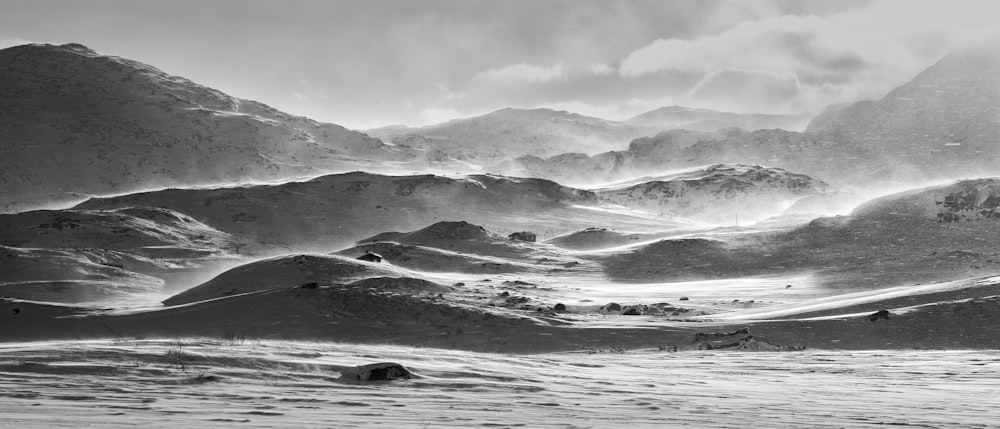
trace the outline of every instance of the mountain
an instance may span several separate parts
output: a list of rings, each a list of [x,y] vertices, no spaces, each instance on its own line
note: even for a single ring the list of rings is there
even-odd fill
[[[754,222],[782,213],[798,199],[821,194],[829,190],[829,185],[805,175],[792,173],[782,169],[737,164],[733,165],[717,165],[634,184],[632,183],[594,190],[601,200],[628,207],[670,216],[679,216],[713,223]]]
[[[632,139],[642,136],[654,134],[659,128],[634,125],[548,109],[523,109],[505,108],[483,115],[420,128],[402,129],[396,126],[370,130],[373,135],[383,138],[400,148],[439,152],[457,160],[471,160],[483,164],[526,155],[549,156],[566,152],[596,153],[624,146]]]
[[[152,188],[281,179],[355,168],[359,159],[395,159],[401,156],[377,139],[335,125],[290,115],[254,101],[237,98],[133,60],[103,55],[76,43],[56,46],[35,44],[0,50],[0,152],[5,155],[0,159],[0,211],[9,212],[43,207],[46,203],[80,201],[89,195],[129,192]]]
[[[87,200],[76,208],[90,210],[110,210],[131,207],[163,207],[183,213],[250,244],[241,252],[275,252],[295,250],[328,251],[335,248],[353,245],[358,240],[389,230],[416,230],[434,222],[463,220],[487,227],[503,235],[530,229],[541,237],[559,234],[602,223],[606,213],[596,209],[602,204],[592,192],[562,186],[552,181],[487,175],[449,176],[420,175],[414,176],[390,176],[359,172],[322,176],[304,182],[209,189],[171,189]],[[622,215],[619,222],[637,227],[663,228],[665,221]]]
[[[892,165],[928,171],[947,171],[953,174],[996,174],[996,166],[1000,158],[1000,106],[995,102],[1000,95],[1000,49],[996,41],[987,45],[971,45],[955,50],[905,84],[893,90],[880,100],[863,101],[821,114],[810,123],[805,132],[858,145],[870,146],[876,160]]]
[[[704,109],[689,108],[680,106],[665,106],[638,115],[628,119],[624,122],[633,125],[666,129],[680,129],[709,132],[734,127],[750,130],[779,128],[785,130],[796,131],[804,129],[812,116],[807,114],[788,115],[774,114],[744,114]]]
[[[839,136],[855,140],[873,140],[892,147],[908,143],[913,148],[944,151],[949,143],[960,143],[949,150],[958,150],[965,145],[996,144],[990,137],[1000,135],[1000,108],[995,101],[1000,94],[1000,51],[995,44],[991,46],[967,47],[953,51],[905,84],[893,90],[880,100],[862,101],[823,113],[809,124],[806,133]]]
[[[993,243],[1000,239],[1000,178],[961,181],[894,194],[868,202],[856,208],[847,216],[817,218],[808,224],[788,231],[754,233],[728,237],[712,236],[665,240],[609,257],[603,263],[610,278],[622,281],[663,281],[798,274],[808,275],[812,282],[826,290],[865,290],[986,276],[1000,269],[1000,255]]]
[[[590,155],[570,153],[547,157],[525,156],[507,164],[507,172],[544,178],[576,186],[619,180],[645,175],[658,175],[665,171],[717,164],[754,164],[801,172],[828,183],[851,186],[863,190],[876,186],[899,187],[917,182],[936,181],[995,175],[1000,161],[1000,108],[995,101],[1000,93],[1000,44],[972,46],[951,52],[909,82],[892,91],[881,100],[860,102],[844,107],[834,107],[814,118],[803,133],[774,129],[763,129],[749,132],[735,127],[714,132],[670,131],[632,140],[627,149]]]

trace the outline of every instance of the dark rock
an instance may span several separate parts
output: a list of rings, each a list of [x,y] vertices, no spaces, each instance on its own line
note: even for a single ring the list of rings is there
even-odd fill
[[[561,303],[558,303],[553,307],[554,311],[566,311],[566,307],[565,305]]]
[[[318,287],[318,283],[316,282],[309,282],[301,285],[300,288],[305,289],[317,289]]]
[[[205,374],[200,374],[194,381],[203,383],[208,382],[217,382],[222,380],[222,378],[218,376]]]
[[[872,314],[868,316],[868,320],[872,322],[874,322],[881,319],[889,319],[891,314],[889,311],[885,310],[879,310],[879,311]]]
[[[621,311],[622,309],[621,305],[613,302],[601,307],[602,310],[610,312],[613,311]]]
[[[509,235],[508,238],[515,241],[536,242],[536,234],[532,232],[526,231],[516,232]]]
[[[691,347],[697,350],[715,350],[728,349],[758,351],[781,351],[802,350],[804,347],[786,345],[775,345],[761,339],[753,337],[748,328],[744,328],[739,330],[727,333],[696,333],[693,343]]]
[[[378,363],[365,365],[357,367],[355,376],[357,381],[387,381],[405,379],[410,379],[413,375],[407,368],[400,364],[386,362],[388,363]]]
[[[622,312],[622,315],[643,315],[644,313],[643,309],[639,306],[630,306]]]
[[[689,300],[689,298],[685,296],[679,298],[680,301],[685,301]]]

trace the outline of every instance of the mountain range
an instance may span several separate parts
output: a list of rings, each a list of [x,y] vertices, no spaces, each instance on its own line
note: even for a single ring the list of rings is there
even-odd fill
[[[136,335],[204,335],[208,329],[244,327],[253,335],[473,348],[484,350],[578,349],[630,338],[648,348],[652,339],[673,341],[699,322],[752,320],[782,338],[818,338],[840,341],[836,333],[802,334],[805,329],[862,322],[883,303],[904,314],[930,314],[957,327],[971,310],[938,315],[958,300],[995,296],[996,242],[1000,191],[996,178],[976,178],[928,187],[914,186],[917,180],[951,179],[964,175],[995,175],[1000,131],[995,103],[1000,62],[995,47],[955,51],[884,98],[831,109],[813,120],[804,132],[776,129],[711,128],[725,121],[782,121],[796,118],[728,115],[669,106],[622,123],[546,109],[508,109],[422,128],[391,127],[363,133],[283,113],[260,103],[236,98],[143,64],[70,44],[21,46],[0,51],[1,202],[8,213],[0,215],[0,305],[4,326],[38,330],[52,337],[89,337],[113,324],[133,329]],[[138,301],[150,306],[150,296],[168,306],[116,312],[97,305]],[[862,191],[899,184],[910,189],[860,204]],[[836,322],[795,319],[785,325],[760,322],[802,315],[843,318]],[[886,289],[893,293],[877,298],[834,298]],[[953,330],[932,336],[931,345],[950,342]],[[835,344],[877,344],[872,335]],[[703,130],[671,129],[681,121]],[[69,207],[28,210],[56,202]],[[617,326],[621,317],[643,316]]]
[[[896,186],[923,181],[936,181],[998,174],[996,166],[1000,158],[1000,109],[994,101],[1000,94],[1000,49],[991,44],[965,47],[947,55],[914,78],[879,100],[863,101],[827,111],[813,119],[804,132],[773,129],[748,132],[740,129],[727,129],[714,132],[668,131],[633,140],[626,149],[590,155],[570,153],[549,157],[524,156],[504,167],[508,170],[576,185],[615,180],[716,163],[741,163],[777,167],[806,174],[829,183],[864,188],[875,186]]]
[[[836,185],[863,186],[873,182],[896,185],[917,180],[950,179],[995,172],[1000,122],[994,99],[998,92],[1000,54],[991,45],[956,50],[880,100],[859,102],[822,113],[802,132],[773,129],[744,130],[736,128],[703,130],[731,124],[768,127],[767,121],[802,120],[796,115],[744,115],[668,106],[619,122],[548,109],[502,109],[485,115],[419,128],[393,126],[368,131],[369,135],[277,111],[261,103],[234,97],[135,61],[99,54],[79,44],[18,46],[0,51],[5,68],[0,69],[0,147],[7,156],[0,160],[0,208],[5,212],[72,204],[88,197],[170,187],[270,182],[352,170],[482,172],[544,178],[580,187],[714,164],[742,164],[784,168]],[[678,126],[689,126],[696,130],[666,130]]]

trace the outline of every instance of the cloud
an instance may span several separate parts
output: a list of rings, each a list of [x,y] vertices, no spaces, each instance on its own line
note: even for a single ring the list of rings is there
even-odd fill
[[[732,7],[719,12],[716,26],[721,27],[740,16],[764,18],[746,20],[716,33],[687,38],[660,38],[636,49],[624,56],[617,70],[623,80],[643,79],[665,74],[696,73],[704,76],[685,94],[687,103],[705,107],[745,111],[776,112],[794,108],[816,111],[829,104],[879,97],[910,78],[945,54],[956,43],[996,33],[993,17],[1000,13],[1000,3],[980,0],[960,0],[956,2],[883,0],[821,16],[807,14],[774,16],[773,8]]]
[[[801,107],[798,103],[802,87],[796,75],[789,73],[778,73],[766,71],[727,68],[710,73],[701,81],[695,85],[687,95],[694,105],[699,104],[725,111],[743,111],[747,104],[766,105],[771,106],[772,111],[784,110],[790,112],[797,112]]]
[[[601,63],[591,64],[587,69],[592,73],[598,75],[610,75],[616,72],[615,68],[607,64]]]
[[[420,125],[425,125],[441,123],[453,119],[463,117],[463,113],[457,110],[448,108],[425,108],[420,111]]]
[[[530,65],[525,63],[515,64],[496,69],[493,69],[481,72],[472,77],[471,81],[477,81],[489,84],[516,82],[548,82],[566,77],[563,68],[563,64],[560,62],[550,67]]]

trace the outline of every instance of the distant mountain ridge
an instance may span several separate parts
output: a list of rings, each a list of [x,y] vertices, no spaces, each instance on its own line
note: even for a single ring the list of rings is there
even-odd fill
[[[83,194],[119,193],[164,186],[180,186],[283,178],[319,174],[351,165],[353,159],[393,159],[400,156],[377,139],[342,127],[284,113],[260,103],[233,97],[136,61],[99,54],[80,44],[53,45],[22,45],[0,51],[0,149],[5,155],[0,159],[0,211],[10,212],[32,208],[49,201],[71,201]]]
[[[967,46],[953,51],[910,81],[895,89],[879,100],[858,102],[846,107],[821,114],[811,122],[806,132],[869,148],[873,156],[887,164],[901,164],[928,171],[947,169],[960,173],[975,173],[996,174],[1000,155],[1000,78],[1000,43],[994,39],[993,43]]]
[[[634,138],[654,134],[659,128],[634,125],[550,109],[525,109],[505,108],[479,116],[452,120],[444,123],[417,128],[390,126],[367,131],[400,147],[431,151],[438,151],[452,158],[462,160],[475,160],[481,163],[489,163],[525,155],[550,156],[565,152],[597,153],[623,146]]]
[[[892,91],[881,100],[860,102],[844,107],[831,109],[816,117],[803,133],[774,129],[749,131],[733,128],[713,132],[669,131],[633,140],[627,150],[611,151],[593,155],[570,153],[549,157],[524,156],[504,166],[510,173],[546,178],[577,186],[645,175],[658,175],[662,171],[714,164],[750,164],[781,168],[806,174],[829,183],[869,188],[873,183],[899,186],[925,181],[996,175],[1000,164],[1000,106],[995,100],[1000,99],[1000,49],[994,44],[965,47],[950,53],[909,82]]]
[[[572,207],[577,205],[592,206],[600,203],[592,192],[562,186],[548,180],[481,175],[451,177],[430,175],[391,176],[360,172],[321,176],[307,181],[270,185],[205,189],[171,189],[88,200],[77,207],[82,209],[105,210],[132,207],[163,207],[178,211],[237,237],[261,244],[263,249],[307,249],[324,250],[352,245],[360,239],[391,230],[413,230],[437,221],[461,219],[483,225],[501,233],[533,227],[540,234],[550,227],[565,233],[573,228],[572,215],[590,215],[590,211]],[[552,217],[548,225],[540,219]]]
[[[680,129],[711,132],[722,129],[735,127],[750,130],[778,128],[793,131],[801,130],[806,127],[812,116],[808,114],[745,114],[719,111],[708,109],[691,108],[680,106],[665,106],[638,115],[628,119],[624,122],[635,125],[657,127],[664,129]]]

